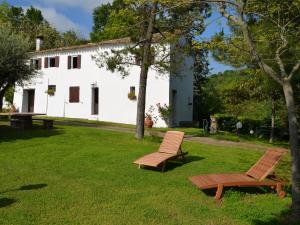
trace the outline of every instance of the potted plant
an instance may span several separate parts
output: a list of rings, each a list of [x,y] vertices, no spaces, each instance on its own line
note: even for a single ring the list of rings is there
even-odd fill
[[[137,98],[138,97],[134,94],[136,93],[130,92],[128,94],[128,99],[133,100],[131,101],[135,101]]]
[[[51,88],[50,88],[45,92],[50,96],[54,96],[55,94],[55,90]]]
[[[150,128],[152,128],[154,124],[154,123],[151,116],[146,114],[144,124],[145,122],[145,127]]]
[[[144,123],[146,128],[152,128],[157,119],[154,115],[154,110],[156,109],[152,106],[150,106],[146,114],[145,113],[145,118]]]

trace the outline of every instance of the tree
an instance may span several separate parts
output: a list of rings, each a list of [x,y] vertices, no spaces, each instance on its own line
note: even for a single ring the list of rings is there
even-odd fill
[[[116,38],[127,37],[128,33],[126,32],[124,33],[124,29],[122,29],[123,32],[118,32],[118,30],[112,30],[112,28],[120,28],[120,26],[129,26],[135,22],[133,19],[132,14],[133,11],[130,9],[125,10],[125,4],[124,0],[113,0],[112,4],[108,3],[95,8],[93,13],[93,17],[94,23],[93,29],[90,35],[92,42],[96,42],[104,40]],[[118,13],[121,9],[122,13]],[[108,30],[105,28],[111,28]]]
[[[23,37],[22,35],[16,34],[8,27],[0,26],[0,72],[1,70],[0,77],[0,111],[2,110],[3,104],[3,98],[7,90],[8,90],[12,87],[17,83],[21,84],[22,82],[31,78],[36,74],[35,70],[28,63],[30,59],[28,44],[28,40]]]
[[[64,46],[73,46],[86,43],[87,41],[83,40],[85,39],[80,38],[76,32],[72,30],[69,30],[61,34],[62,38],[63,47]]]
[[[299,1],[285,0],[287,1],[275,0],[271,1],[265,0],[237,0],[233,1],[221,0],[206,0],[206,2],[216,3],[215,4],[220,12],[235,28],[239,30],[239,37],[243,44],[242,46],[238,46],[239,49],[247,52],[251,57],[252,61],[256,63],[262,71],[275,81],[281,86],[284,93],[288,115],[291,153],[292,159],[292,212],[293,218],[300,219],[300,167],[298,131],[298,125],[295,108],[294,91],[293,83],[297,75],[299,75],[300,62],[299,49],[300,25],[299,9],[300,5]],[[260,31],[251,29],[255,25],[265,29]]]
[[[117,12],[120,14],[128,10],[132,12],[138,22],[132,23],[128,26],[118,26],[118,32],[128,32],[132,41],[132,45],[119,51],[113,50],[110,55],[108,52],[97,57],[96,61],[100,67],[106,66],[108,70],[121,72],[124,77],[128,75],[126,67],[130,65],[137,65],[141,67],[139,89],[137,112],[137,119],[136,138],[141,140],[144,136],[144,127],[145,107],[147,80],[148,72],[150,68],[155,69],[160,72],[163,72],[170,69],[170,62],[169,58],[174,57],[169,54],[166,48],[167,44],[173,43],[176,47],[178,63],[180,57],[179,50],[188,47],[192,44],[192,39],[196,34],[200,34],[203,30],[204,13],[206,8],[206,4],[196,5],[198,4],[190,4],[184,1],[179,4],[172,1],[161,1],[157,0],[151,1],[139,1],[127,0],[125,8]],[[182,37],[186,37],[186,44],[179,46],[178,41]],[[173,63],[173,69],[177,66]],[[187,53],[182,50],[182,54]]]

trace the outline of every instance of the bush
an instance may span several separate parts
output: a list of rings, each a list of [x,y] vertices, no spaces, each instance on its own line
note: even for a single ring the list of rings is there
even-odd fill
[[[236,132],[236,124],[239,120],[242,124],[242,128],[240,131],[241,134],[250,134],[250,131],[253,130],[255,135],[258,136],[265,137],[269,137],[270,131],[270,121],[266,120],[257,120],[251,119],[244,117],[237,117],[225,114],[217,114],[213,117],[217,118],[219,130],[231,132]]]

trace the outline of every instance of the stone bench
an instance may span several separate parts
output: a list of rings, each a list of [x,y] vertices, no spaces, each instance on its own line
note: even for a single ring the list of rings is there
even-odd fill
[[[23,129],[23,130],[26,129],[30,129],[32,126],[32,121],[30,120],[15,119],[11,119],[10,121],[10,125],[12,128]]]
[[[43,128],[46,129],[53,129],[54,120],[48,119],[37,119],[33,118],[34,121],[42,121],[43,123]]]

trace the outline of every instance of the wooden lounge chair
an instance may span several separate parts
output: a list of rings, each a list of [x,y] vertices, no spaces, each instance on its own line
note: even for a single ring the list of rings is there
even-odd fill
[[[195,176],[189,177],[189,180],[199,188],[202,190],[209,189],[217,188],[215,199],[220,200],[222,196],[223,188],[226,187],[240,187],[263,186],[268,186],[274,189],[276,188],[278,194],[282,199],[285,195],[286,192],[282,191],[283,182],[273,174],[271,174],[274,170],[276,166],[286,152],[282,150],[271,149],[266,151],[266,152],[259,160],[249,171],[244,174],[212,174]]]
[[[166,164],[167,161],[173,159],[181,158],[183,161],[185,155],[188,153],[183,153],[181,147],[182,141],[183,143],[184,134],[183,132],[173,131],[168,131],[165,136],[163,141],[159,148],[158,152],[152,153],[144,156],[134,161],[134,163],[139,165],[139,169],[141,166],[145,166],[156,167],[156,168],[161,167],[161,170],[164,171]]]

